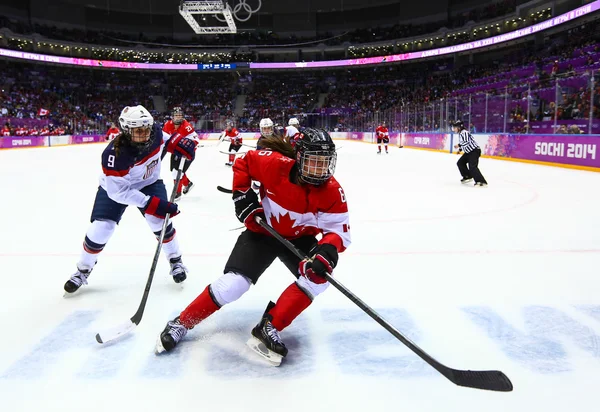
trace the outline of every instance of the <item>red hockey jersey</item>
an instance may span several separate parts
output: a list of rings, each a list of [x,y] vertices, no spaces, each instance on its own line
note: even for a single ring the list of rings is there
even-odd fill
[[[380,126],[376,128],[376,134],[378,138],[385,138],[389,136],[388,129],[387,127]]]
[[[231,144],[237,145],[241,145],[242,143],[242,139],[241,135],[238,130],[234,127],[233,127],[231,131],[229,131],[225,130],[224,132],[225,136],[229,138]]]
[[[184,137],[194,140],[198,143],[199,142],[199,138],[192,125],[186,120],[185,120],[177,127],[171,119],[164,124],[163,128],[163,132],[173,136],[174,133],[178,133]]]
[[[275,230],[287,239],[294,239],[302,236],[324,234],[319,243],[328,243],[334,245],[342,253],[351,243],[349,216],[345,194],[341,186],[333,177],[327,182],[320,186],[306,184],[300,185],[290,182],[289,178],[291,169],[296,164],[294,160],[274,151],[266,150],[252,150],[239,157],[233,165],[233,191],[245,191],[250,188],[252,180],[261,182],[260,194],[267,221]]]

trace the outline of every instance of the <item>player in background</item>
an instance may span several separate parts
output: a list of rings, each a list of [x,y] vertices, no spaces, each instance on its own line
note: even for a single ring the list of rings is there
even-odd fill
[[[301,135],[299,122],[297,118],[290,118],[288,122],[288,126],[285,129],[285,136],[289,138],[291,145],[295,145]]]
[[[269,118],[264,118],[260,120],[259,124],[260,136],[257,142],[257,150],[263,150],[262,142],[263,140],[272,136],[276,135],[276,128],[274,122]]]
[[[232,121],[227,121],[226,128],[222,134],[220,140],[223,141],[225,137],[229,138],[230,144],[228,151],[230,153],[234,151],[237,152],[239,151],[242,145],[243,141],[240,133],[234,126]],[[235,154],[229,154],[229,160],[224,164],[228,166],[232,166],[235,159]]]
[[[475,186],[483,187],[487,186],[487,182],[478,168],[479,159],[481,155],[481,149],[468,130],[466,130],[462,121],[458,120],[452,124],[453,132],[459,134],[459,143],[453,147],[465,153],[458,160],[457,165],[462,176],[461,183],[467,183],[475,179]]]
[[[3,127],[1,131],[0,132],[2,136],[11,136],[12,132],[11,131],[10,123],[6,122]]]
[[[177,133],[186,138],[191,139],[199,143],[199,138],[193,127],[184,117],[183,109],[180,107],[174,107],[172,111],[172,118],[164,124],[163,129],[164,132],[170,135]],[[189,179],[186,173],[192,163],[191,160],[186,160],[184,165],[182,177],[177,188],[176,201],[181,198],[182,194],[186,194],[191,190],[194,185]],[[179,154],[172,154],[170,161],[170,169],[172,172],[174,182],[177,175],[177,167],[180,161],[181,157]]]
[[[107,131],[105,138],[106,141],[113,140],[120,134],[120,130],[116,127],[115,123],[111,123],[110,127]]]
[[[155,123],[150,113],[142,105],[124,108],[119,116],[120,134],[108,144],[101,156],[102,172],[100,182],[91,214],[91,225],[87,231],[77,268],[77,272],[65,283],[64,288],[67,293],[73,293],[86,283],[99,255],[113,234],[127,206],[137,206],[156,236],[160,235],[166,214],[174,216],[179,213],[177,205],[168,201],[166,189],[160,177],[162,151],[164,146],[172,153],[176,152],[190,159],[194,158],[196,142],[177,134],[171,136],[161,130],[160,126]],[[183,281],[187,278],[187,270],[183,263],[175,229],[170,222],[166,229],[163,244],[163,249],[171,267],[170,273],[177,284]]]
[[[283,330],[310,305],[315,297],[325,291],[329,284],[322,275],[332,272],[338,262],[338,254],[346,249],[351,243],[348,209],[343,189],[333,176],[337,158],[334,142],[325,130],[307,128],[294,148],[288,138],[266,137],[262,143],[265,150],[252,150],[237,159],[233,167],[233,199],[237,218],[248,228],[241,233],[232,251],[221,276],[212,283],[184,310],[174,320],[169,321],[159,337],[156,348],[158,353],[172,350],[192,328],[224,306],[239,299],[278,257],[298,279],[283,291],[276,303],[270,302],[261,320],[252,331],[248,345],[275,365],[280,364],[288,351],[279,334]],[[301,260],[261,227],[254,219],[259,215],[285,238],[289,240],[310,258]],[[250,187],[252,179],[262,182],[260,191],[262,202]],[[264,353],[257,348],[266,347]],[[318,241],[317,235],[323,235]]]
[[[376,128],[376,132],[378,148],[378,154],[381,154],[381,144],[383,141],[385,149],[385,153],[388,154],[389,132],[385,122],[382,122],[382,124]]]

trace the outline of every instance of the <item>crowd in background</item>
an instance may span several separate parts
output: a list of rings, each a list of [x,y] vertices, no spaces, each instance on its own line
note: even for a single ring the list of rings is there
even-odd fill
[[[554,36],[543,44],[528,43],[503,49],[502,54],[478,53],[474,64],[456,65],[451,58],[408,64],[348,69],[272,72],[249,71],[212,73],[136,71],[61,67],[4,60],[0,60],[0,122],[15,134],[18,127],[25,127],[24,120],[38,120],[52,131],[56,129],[74,133],[101,132],[116,120],[123,106],[141,104],[148,108],[159,121],[166,119],[173,106],[183,106],[187,116],[199,130],[211,131],[220,129],[227,119],[234,119],[241,130],[256,130],[261,117],[269,117],[282,123],[292,116],[302,116],[307,119],[319,113],[336,113],[334,123],[328,123],[328,127],[348,131],[371,126],[356,121],[384,111],[409,111],[443,99],[467,99],[467,92],[475,87],[490,98],[509,93],[508,109],[512,131],[520,132],[527,129],[523,121],[581,119],[600,118],[600,81],[596,80],[593,97],[590,80],[592,71],[599,72],[600,41],[598,24],[589,24]],[[585,78],[588,83],[577,87],[562,87],[557,95],[542,92],[547,89],[553,90],[556,78],[567,79],[571,77]],[[444,126],[431,118],[427,123],[423,118],[420,128],[438,129]],[[532,67],[527,76],[510,75],[511,71],[524,67]],[[570,63],[577,55],[581,64],[575,69]],[[503,80],[508,80],[508,86],[500,88],[493,86]],[[527,86],[533,91],[528,97]],[[397,121],[392,127],[400,128]]]

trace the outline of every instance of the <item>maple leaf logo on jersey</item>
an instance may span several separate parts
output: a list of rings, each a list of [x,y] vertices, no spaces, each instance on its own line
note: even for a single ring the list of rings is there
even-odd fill
[[[270,216],[270,225],[274,228],[279,232],[289,232],[296,224],[296,220],[292,219],[289,213],[286,213],[282,215],[279,214]]]
[[[291,162],[295,160],[288,157],[280,157],[279,160],[283,162]]]

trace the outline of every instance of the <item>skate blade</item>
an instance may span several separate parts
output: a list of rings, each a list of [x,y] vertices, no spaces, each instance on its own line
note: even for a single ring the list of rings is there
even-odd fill
[[[466,181],[460,183],[462,184],[467,184],[472,182],[474,180],[470,179],[472,180],[468,180]]]
[[[160,334],[159,334],[155,347],[155,354],[158,355],[163,353],[167,351],[166,350],[163,345],[161,339]]]
[[[261,341],[254,337],[251,337],[246,343],[250,348],[269,362],[273,366],[280,366],[283,358],[282,356],[268,349]]]
[[[71,293],[68,292],[63,290],[63,298],[69,299],[77,296],[81,293],[81,287],[75,291]]]

